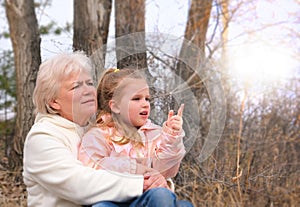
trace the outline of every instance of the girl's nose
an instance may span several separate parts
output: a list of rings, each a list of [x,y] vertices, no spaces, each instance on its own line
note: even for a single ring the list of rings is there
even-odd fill
[[[142,104],[143,107],[149,107],[150,104],[149,101],[148,101],[145,99],[143,99]]]

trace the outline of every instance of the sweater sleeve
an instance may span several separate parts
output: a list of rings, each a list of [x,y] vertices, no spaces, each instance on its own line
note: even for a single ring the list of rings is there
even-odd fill
[[[138,175],[126,174],[103,170],[96,170],[85,166],[79,161],[70,149],[68,145],[62,141],[61,134],[53,130],[45,131],[45,125],[43,128],[35,127],[35,129],[31,131],[27,137],[24,148],[24,175],[27,186],[36,185],[36,183],[50,193],[58,196],[59,197],[81,205],[84,204],[90,204],[105,200],[110,200],[118,202],[126,201],[142,194],[143,188],[143,177]]]
[[[124,156],[120,153],[116,153],[112,148],[113,146],[108,144],[102,133],[100,129],[96,127],[91,129],[83,136],[81,144],[79,148],[78,159],[83,162],[83,164],[87,165],[96,169],[102,169],[109,170],[122,173],[127,173],[136,174],[136,160],[127,156]]]
[[[181,161],[183,158],[185,154],[185,148],[183,142],[183,138],[185,134],[183,130],[177,134],[176,135],[172,135],[171,129],[168,128],[164,122],[163,129],[160,134],[159,139],[159,140],[156,145],[155,152],[154,150],[155,154],[153,157],[153,161],[152,162],[153,168],[158,170],[167,178],[175,177],[178,172],[180,165]]]

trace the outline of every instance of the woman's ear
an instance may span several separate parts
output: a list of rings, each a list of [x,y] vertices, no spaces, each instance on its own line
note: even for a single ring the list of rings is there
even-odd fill
[[[55,100],[51,100],[49,103],[49,106],[54,109],[56,110],[60,110],[61,108],[60,104]]]
[[[117,114],[121,113],[120,112],[120,110],[115,100],[110,100],[109,102],[109,106],[112,112],[116,113]]]

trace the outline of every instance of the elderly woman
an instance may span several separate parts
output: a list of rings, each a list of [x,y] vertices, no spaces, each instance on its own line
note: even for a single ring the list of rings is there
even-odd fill
[[[72,54],[60,54],[48,60],[41,64],[37,78],[36,85],[33,95],[33,100],[37,111],[35,122],[27,136],[24,147],[24,170],[23,175],[28,194],[28,207],[32,206],[37,207],[41,206],[56,207],[72,207],[84,205],[89,205],[101,201],[109,201],[122,202],[130,200],[137,197],[148,206],[158,206],[162,199],[166,199],[170,196],[165,188],[155,188],[158,187],[166,187],[166,182],[162,175],[150,173],[148,176],[125,174],[100,170],[95,170],[82,164],[77,158],[78,147],[85,129],[88,124],[90,119],[95,113],[97,106],[96,93],[91,74],[91,65],[89,59],[82,52],[76,52]]]

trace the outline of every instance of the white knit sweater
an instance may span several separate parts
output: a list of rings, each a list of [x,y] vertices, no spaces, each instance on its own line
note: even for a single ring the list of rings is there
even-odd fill
[[[38,114],[36,118],[35,122],[27,136],[24,147],[24,169],[23,173],[24,181],[27,187],[28,197],[28,207],[72,207],[95,203],[102,200],[125,201],[135,197],[141,195],[143,190],[143,177],[140,175],[124,174],[100,170],[96,170],[82,165],[77,159],[78,148],[84,129],[72,122],[57,115],[50,115]]]

